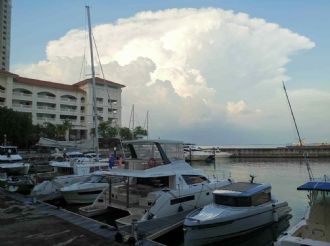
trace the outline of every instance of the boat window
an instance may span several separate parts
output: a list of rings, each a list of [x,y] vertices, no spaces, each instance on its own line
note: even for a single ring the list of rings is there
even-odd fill
[[[3,155],[13,154],[17,154],[17,149],[15,148],[1,148],[0,150],[0,154]]]
[[[97,175],[91,175],[93,176],[88,176],[90,177],[86,178],[85,182],[92,183],[98,183],[102,180],[103,176]]]
[[[205,182],[209,183],[209,181],[206,177],[198,175],[182,175],[183,178],[188,185],[197,184]]]
[[[169,160],[173,161],[176,160],[182,160],[184,159],[183,144],[176,144],[170,143],[172,144],[161,144],[161,146]]]
[[[251,197],[247,196],[241,197],[237,197],[225,195],[214,194],[214,202],[219,205],[231,206],[238,207],[242,207],[251,206]]]
[[[252,196],[252,205],[256,206],[262,204],[269,202],[271,199],[271,193],[269,192],[263,192],[256,194]]]
[[[158,188],[165,187],[169,187],[169,177],[156,177],[152,178],[137,178],[136,183],[137,184],[139,184],[146,185]]]

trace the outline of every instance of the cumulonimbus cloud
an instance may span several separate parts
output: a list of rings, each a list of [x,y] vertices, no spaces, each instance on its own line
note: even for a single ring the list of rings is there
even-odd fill
[[[257,117],[265,125],[269,122],[263,106],[274,96],[274,90],[283,79],[288,79],[285,68],[291,56],[301,50],[314,48],[315,44],[307,38],[273,23],[269,23],[259,18],[253,18],[246,14],[212,8],[201,9],[171,9],[153,12],[141,12],[129,18],[119,20],[115,23],[102,24],[94,27],[93,31],[106,79],[112,80],[127,85],[123,92],[123,115],[129,115],[130,105],[134,103],[142,116],[148,109],[153,115],[154,130],[159,137],[161,130],[167,127],[166,132],[172,127],[185,129],[203,126],[221,127],[225,124],[244,125],[244,127],[254,126],[253,117]],[[73,29],[59,39],[49,42],[46,50],[47,60],[17,68],[15,72],[21,75],[72,84],[78,80],[82,59],[87,42],[86,30]],[[236,116],[244,112],[244,118],[229,116],[235,111]]]

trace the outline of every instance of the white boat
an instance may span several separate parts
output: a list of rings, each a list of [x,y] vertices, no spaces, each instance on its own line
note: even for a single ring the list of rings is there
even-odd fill
[[[22,157],[17,153],[17,147],[15,146],[0,146],[0,169],[5,172],[9,175],[23,175],[28,174],[29,168],[30,168],[30,164],[29,163],[25,163],[22,161]]]
[[[310,205],[305,216],[298,224],[294,226],[279,239],[277,243],[278,246],[328,246],[330,245],[330,183],[329,179],[326,178],[320,181],[310,181],[302,185],[297,188],[299,190],[305,190],[309,192]]]
[[[104,189],[109,187],[109,176],[103,175],[101,174],[103,173],[96,173],[98,174],[93,174],[82,181],[68,186],[66,186],[60,189],[61,193],[65,200],[68,204],[77,203],[93,203],[96,198]]]
[[[271,197],[271,185],[267,184],[261,184],[249,182],[236,182],[223,187],[213,192],[213,203],[207,205],[188,214],[184,222],[184,239],[185,245],[205,245],[218,242],[225,239],[240,235],[245,234],[277,221],[288,214],[291,210],[288,206],[287,202],[279,202]]]
[[[131,224],[133,219],[142,221],[169,216],[185,211],[190,211],[196,208],[204,206],[212,201],[212,191],[232,182],[231,180],[215,180],[211,181],[199,170],[193,169],[189,164],[184,161],[183,147],[182,142],[165,140],[133,140],[123,142],[125,157],[123,164],[116,169],[111,170],[108,175],[115,177],[122,177],[124,182],[112,184],[99,195],[92,205],[79,208],[79,212],[86,216],[91,216],[105,211],[109,208],[116,208],[128,212],[128,216],[116,220],[117,224],[126,225]]]
[[[188,149],[190,150],[185,150],[184,154],[185,156],[185,160],[190,161],[209,161],[214,159],[214,153],[207,151],[199,149]]]

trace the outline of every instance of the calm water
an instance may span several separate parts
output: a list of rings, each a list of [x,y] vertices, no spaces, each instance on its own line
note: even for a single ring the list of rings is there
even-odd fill
[[[216,159],[215,163],[194,162],[190,164],[195,168],[203,169],[207,175],[211,177],[226,178],[230,177],[238,181],[248,181],[251,175],[255,175],[255,182],[270,183],[272,186],[272,194],[279,200],[287,201],[292,209],[292,217],[290,221],[290,226],[291,226],[298,222],[304,215],[308,206],[306,192],[302,191],[297,191],[297,187],[308,180],[308,174],[306,166],[303,160],[295,159],[278,159],[248,158],[246,159],[242,158],[238,159],[232,158],[224,158],[220,159]],[[330,175],[330,159],[310,159],[309,161],[314,177],[320,177],[325,174]]]

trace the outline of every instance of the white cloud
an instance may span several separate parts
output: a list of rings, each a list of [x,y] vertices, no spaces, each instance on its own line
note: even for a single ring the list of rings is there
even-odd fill
[[[277,106],[273,103],[280,97],[276,92],[282,80],[287,80],[285,66],[290,60],[290,56],[304,49],[311,49],[316,45],[307,38],[262,19],[252,18],[246,14],[211,8],[204,9],[171,9],[154,12],[141,12],[129,18],[119,20],[113,24],[97,25],[93,30],[106,78],[127,85],[123,92],[123,123],[127,122],[130,108],[133,102],[142,118],[147,110],[151,111],[153,133],[157,136],[164,132],[178,131],[182,129],[193,132],[196,127],[226,127],[230,125],[252,129],[256,127],[255,120],[260,122],[259,126],[265,127],[283,119],[273,120],[278,113],[269,113],[268,107],[277,112]],[[49,42],[47,48],[47,60],[18,68],[15,72],[23,76],[72,83],[78,80],[84,49],[87,50],[87,34],[81,30],[71,30],[60,39]],[[217,141],[215,136],[210,142]]]

